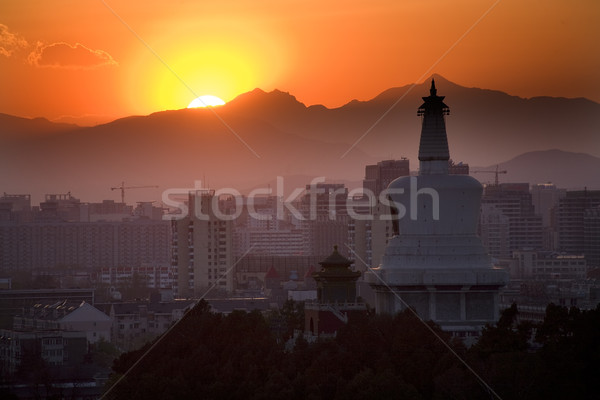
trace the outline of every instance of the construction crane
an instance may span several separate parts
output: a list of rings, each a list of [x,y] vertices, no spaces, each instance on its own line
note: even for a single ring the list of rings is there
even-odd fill
[[[111,187],[111,191],[116,190],[120,190],[121,192],[121,201],[124,205],[125,203],[125,189],[131,189],[152,188],[156,188],[160,187],[155,185],[143,186],[125,186],[125,182],[121,182],[121,185],[116,187]]]
[[[507,172],[507,170],[499,170],[498,164],[495,170],[482,170],[472,171],[475,173],[494,173],[495,175],[495,186],[498,186],[499,184],[499,179],[498,175],[501,174],[506,174]]]

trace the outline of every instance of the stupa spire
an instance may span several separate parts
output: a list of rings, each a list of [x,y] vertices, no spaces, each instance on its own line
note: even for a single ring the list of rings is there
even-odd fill
[[[435,81],[433,77],[432,80],[430,91],[430,96],[436,96],[437,92],[437,90],[435,86]]]
[[[418,115],[423,117],[419,151],[419,159],[421,162],[421,173],[447,173],[447,162],[450,158],[444,117],[449,114],[449,108],[443,101],[445,96],[438,96],[434,79],[432,79],[430,91],[430,96],[423,98],[424,103],[418,108]],[[444,164],[438,161],[444,161],[446,165],[444,169]],[[432,164],[425,164],[430,162],[435,162]]]
[[[434,81],[432,79],[429,96],[424,97],[418,113],[423,118],[419,152],[420,167],[419,176],[402,176],[391,182],[388,187],[391,208],[397,217],[394,221],[394,236],[388,239],[380,265],[365,272],[365,279],[375,291],[377,312],[393,314],[410,307],[424,320],[432,320],[445,331],[450,332],[456,337],[464,337],[471,343],[487,324],[497,322],[500,302],[499,289],[509,281],[507,271],[494,268],[486,249],[477,235],[482,189],[482,185],[470,175],[448,174],[449,154],[444,118],[450,111],[443,101],[444,96],[438,96]]]

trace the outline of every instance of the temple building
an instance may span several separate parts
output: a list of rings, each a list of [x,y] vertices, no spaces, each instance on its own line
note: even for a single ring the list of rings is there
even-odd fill
[[[321,267],[319,271],[313,273],[312,276],[316,282],[317,290],[317,300],[305,303],[305,333],[313,337],[334,335],[340,328],[348,322],[348,318],[353,314],[366,312],[366,304],[357,301],[357,295],[356,282],[362,273],[350,269],[352,262],[338,252],[337,246],[334,246],[334,252],[320,263]]]
[[[376,293],[376,309],[378,313],[396,313],[408,307],[413,308],[423,320],[433,320],[443,329],[459,337],[477,337],[486,323],[495,323],[499,315],[499,289],[508,282],[508,274],[503,270],[494,268],[477,232],[482,186],[477,180],[467,175],[449,174],[449,149],[445,126],[445,115],[449,115],[449,108],[443,101],[445,96],[438,96],[433,79],[429,97],[423,97],[424,103],[418,108],[418,115],[422,117],[422,127],[419,151],[420,170],[418,176],[398,178],[389,184],[392,213],[395,217],[393,225],[394,236],[389,240],[380,265],[367,273],[365,277]]]

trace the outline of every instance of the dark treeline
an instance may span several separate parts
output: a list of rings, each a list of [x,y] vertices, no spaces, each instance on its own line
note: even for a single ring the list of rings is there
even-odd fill
[[[299,339],[292,351],[286,351],[270,320],[259,313],[234,312],[228,316],[210,313],[206,303],[202,302],[192,310],[108,394],[106,398],[121,399],[357,399],[492,399],[493,395],[424,325],[408,312],[392,316],[368,314],[350,321],[334,338],[311,344]],[[585,311],[549,305],[544,323],[537,325],[526,322],[517,323],[518,309],[514,306],[505,311],[497,325],[486,329],[477,344],[468,349],[431,324],[432,328],[504,399],[595,399],[600,389],[600,309]],[[109,386],[122,376],[148,348],[150,343],[144,349],[124,354],[115,361],[113,368],[115,373]],[[286,313],[287,324],[297,325],[301,322],[294,313]]]

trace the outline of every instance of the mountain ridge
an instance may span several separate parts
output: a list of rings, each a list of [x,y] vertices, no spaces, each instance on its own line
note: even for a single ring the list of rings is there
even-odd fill
[[[547,150],[541,150],[524,153],[504,162],[494,165],[490,165],[482,169],[487,170],[494,170],[497,165],[499,170],[507,170],[506,174],[500,176],[500,181],[510,182],[547,183],[554,183],[557,187],[574,190],[587,188],[594,189],[600,189],[600,158],[582,152],[578,153],[568,152],[558,149],[551,149]]]
[[[110,196],[107,189],[122,180],[137,185],[155,184],[164,188],[189,186],[200,177],[208,175],[216,186],[246,188],[267,182],[278,176],[325,176],[330,180],[361,181],[364,176],[364,166],[385,159],[398,159],[403,156],[412,160],[412,169],[416,169],[420,124],[416,111],[429,91],[430,80],[420,84],[391,88],[366,101],[354,100],[340,107],[330,109],[321,105],[306,106],[290,93],[278,90],[267,92],[257,89],[239,96],[225,105],[211,109],[185,109],[160,111],[147,115],[125,117],[91,127],[53,123],[46,120],[15,117],[0,114],[0,167],[9,172],[0,176],[0,190],[12,192],[40,191],[44,193],[64,192],[79,187],[100,199]],[[439,95],[445,96],[451,113],[446,120],[451,158],[474,165],[508,165],[505,169],[536,169],[511,160],[524,153],[552,149],[600,157],[600,104],[582,98],[572,99],[539,97],[527,99],[488,89],[466,88],[434,74]],[[514,175],[514,179],[527,176],[538,180],[552,172],[558,179],[549,176],[547,180],[565,181],[567,177],[550,157],[544,157],[542,164],[549,164],[536,174]],[[564,170],[577,175],[570,165],[580,165],[584,168],[597,168],[595,163],[569,161]],[[581,179],[589,181],[597,180],[589,171],[580,171]],[[513,179],[513,171],[501,178]]]

